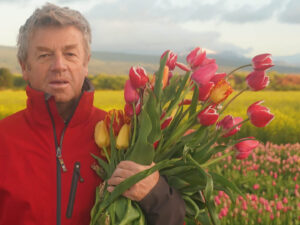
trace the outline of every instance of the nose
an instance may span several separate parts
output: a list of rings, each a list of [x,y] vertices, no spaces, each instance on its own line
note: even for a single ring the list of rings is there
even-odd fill
[[[55,57],[54,55],[53,60],[51,64],[51,71],[56,72],[62,72],[66,70],[67,68],[67,64],[66,66],[65,60],[63,56],[64,55],[59,54],[55,54]]]

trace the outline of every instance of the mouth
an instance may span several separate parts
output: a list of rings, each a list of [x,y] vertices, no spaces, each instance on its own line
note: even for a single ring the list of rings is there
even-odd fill
[[[50,81],[49,84],[50,87],[53,88],[57,89],[58,88],[66,88],[64,87],[68,86],[69,82],[65,80],[52,80],[54,81]]]

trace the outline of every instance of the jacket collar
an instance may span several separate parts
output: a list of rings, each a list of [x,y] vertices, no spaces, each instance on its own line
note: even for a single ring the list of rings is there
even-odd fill
[[[26,89],[27,99],[27,111],[26,109],[27,118],[31,121],[38,123],[42,125],[48,125],[51,120],[49,112],[47,108],[47,102],[54,121],[57,127],[63,127],[65,123],[61,117],[58,113],[54,97],[48,94],[41,91],[36,90],[27,85]],[[89,81],[86,79],[83,86],[83,91],[78,104],[69,122],[68,127],[72,127],[85,122],[89,119],[93,111],[93,105],[94,89]]]

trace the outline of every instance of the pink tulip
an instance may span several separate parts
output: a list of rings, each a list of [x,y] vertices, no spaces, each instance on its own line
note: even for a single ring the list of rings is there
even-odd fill
[[[233,127],[243,121],[244,120],[240,117],[233,118],[232,116],[228,115],[227,115],[220,121],[216,124],[217,128],[218,129],[222,128],[223,130],[228,131],[227,133],[222,136],[224,137],[228,137],[233,135],[241,129],[239,128],[243,125],[241,124],[232,129],[232,127]]]
[[[127,80],[125,84],[124,92],[124,96],[126,103],[132,104],[130,103],[136,103],[139,99],[139,95],[137,91],[132,85],[130,80]]]
[[[269,78],[266,74],[264,70],[255,70],[248,75],[247,74],[246,81],[251,90],[256,91],[262,90],[263,89],[268,86],[269,82]]]
[[[243,138],[239,140],[240,142],[234,145],[234,147],[237,151],[236,159],[243,159],[247,158],[252,151],[252,150],[258,146],[259,142],[252,137],[246,137],[248,138]],[[251,140],[245,140],[247,139],[253,139]]]
[[[258,184],[254,184],[253,187],[254,190],[256,190],[260,188],[260,185]]]
[[[220,80],[225,79],[225,77],[228,75],[225,73],[216,73],[211,79],[210,81],[214,83],[215,84],[217,84]]]
[[[266,107],[259,105],[264,101],[258,101],[249,106],[248,110],[247,111],[248,116],[252,124],[257,127],[264,127],[271,122],[274,117],[274,115],[270,113],[270,110]]]
[[[171,50],[167,50],[162,54],[161,59],[162,60],[165,55],[169,52],[168,58],[166,64],[166,66],[170,67],[169,68],[169,70],[174,70],[176,65],[177,58],[177,54],[173,53]]]
[[[197,119],[200,124],[204,126],[208,126],[212,125],[218,120],[219,114],[218,114],[216,109],[211,107],[212,106],[209,106],[203,110],[198,114]]]
[[[265,70],[275,65],[273,63],[272,61],[271,54],[265,53],[267,54],[262,54],[255,56],[252,60],[253,68],[256,70]]]
[[[131,67],[129,73],[130,80],[133,87],[137,89],[140,88],[144,88],[146,84],[149,80],[149,79],[144,68],[140,67]]]
[[[199,67],[195,70],[191,76],[191,79],[195,82],[200,86],[206,85],[206,84],[210,82],[210,81],[214,75],[218,68],[218,66],[216,63],[213,63],[209,64]]]
[[[206,56],[206,52],[201,49],[200,47],[197,47],[193,50],[192,50],[186,58],[187,63],[189,64],[192,69],[193,70],[194,70],[198,67],[202,65],[202,63],[204,60]]]
[[[189,67],[184,64],[179,62],[176,62],[176,66],[183,70],[184,71],[189,72],[190,70],[190,68],[187,68]]]
[[[210,82],[206,84],[201,87],[199,87],[199,93],[198,100],[201,101],[206,101],[208,98],[213,87],[214,87],[214,83],[212,82]]]
[[[129,117],[133,116],[133,108],[132,104],[128,103],[126,103],[124,107],[125,114]],[[139,114],[141,110],[141,105],[139,100],[135,107],[136,115],[138,115]]]

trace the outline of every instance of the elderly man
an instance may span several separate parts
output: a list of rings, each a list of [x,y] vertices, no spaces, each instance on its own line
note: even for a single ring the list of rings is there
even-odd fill
[[[89,24],[79,12],[66,8],[61,8],[51,4],[47,4],[40,9],[37,9],[20,29],[18,40],[18,57],[22,70],[23,78],[29,83],[26,89],[27,97],[27,108],[0,121],[0,224],[7,225],[47,225],[61,224],[86,225],[90,223],[90,211],[94,203],[95,189],[101,181],[95,173],[90,168],[93,163],[90,153],[98,153],[93,137],[95,123],[104,118],[105,112],[93,106],[93,88],[87,79],[91,37]],[[124,193],[126,197],[139,202],[146,215],[148,224],[182,224],[185,212],[184,202],[176,191],[169,186],[157,171]],[[127,161],[122,161],[109,181],[109,190],[126,178],[149,167]],[[73,175],[79,177],[78,182],[72,182]],[[76,190],[75,195],[71,195],[71,190]]]

